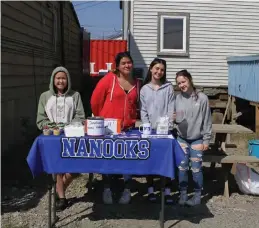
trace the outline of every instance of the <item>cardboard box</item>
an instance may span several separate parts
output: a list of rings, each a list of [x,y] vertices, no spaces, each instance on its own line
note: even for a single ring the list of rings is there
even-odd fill
[[[121,121],[120,119],[106,118],[104,120],[105,133],[108,134],[117,134],[121,133]]]

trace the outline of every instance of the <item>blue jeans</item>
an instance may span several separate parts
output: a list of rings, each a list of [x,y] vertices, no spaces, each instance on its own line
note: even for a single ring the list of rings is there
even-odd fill
[[[178,168],[179,170],[179,185],[180,191],[184,191],[187,190],[188,186],[188,174],[189,166],[191,166],[193,181],[194,181],[194,185],[195,191],[201,191],[203,187],[203,183],[202,162],[202,158],[203,154],[202,149],[203,141],[202,139],[192,140],[188,140],[178,137],[177,139],[185,154],[185,158],[181,163]]]

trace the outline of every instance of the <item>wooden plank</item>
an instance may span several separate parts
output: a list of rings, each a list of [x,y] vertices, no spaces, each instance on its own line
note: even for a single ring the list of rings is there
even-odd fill
[[[223,101],[213,100],[209,100],[209,104],[211,108],[226,108],[227,102]]]
[[[232,113],[231,118],[231,123],[233,124],[237,123],[236,122],[235,116],[237,112],[236,107],[235,97],[233,96],[232,95],[231,104],[231,115]]]
[[[223,159],[228,155],[217,155],[205,154],[204,152],[203,158],[203,162],[210,162],[221,163],[222,159]]]
[[[256,106],[255,109],[255,129],[257,138],[259,138],[259,106]]]
[[[259,107],[259,103],[257,102],[250,102],[250,105]]]
[[[220,101],[221,100],[227,101],[229,96],[228,94],[220,94],[219,97]]]
[[[229,155],[231,156],[227,156],[221,160],[221,163],[259,163],[259,159],[258,158],[254,156],[250,156],[236,155]]]
[[[215,133],[227,133],[225,134],[230,133],[253,133],[253,131],[241,125],[237,125],[221,124],[212,124],[212,132]]]

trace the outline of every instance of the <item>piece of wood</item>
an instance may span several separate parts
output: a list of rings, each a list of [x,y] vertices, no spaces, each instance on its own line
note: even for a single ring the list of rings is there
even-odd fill
[[[259,106],[255,106],[255,127],[256,137],[259,138]]]
[[[237,170],[236,169],[237,163],[234,163],[232,166],[231,170],[231,174],[234,175],[235,175]]]
[[[225,172],[224,179],[225,179],[224,190],[224,196],[227,198],[229,198],[229,189],[228,178],[229,174],[226,170]]]
[[[250,102],[250,105],[259,107],[259,102]]]
[[[227,102],[223,101],[213,100],[209,100],[209,104],[210,108],[222,108],[222,109],[226,108]]]
[[[224,124],[227,114],[229,110],[229,108],[231,101],[232,96],[230,95],[229,94],[228,100],[225,111],[222,122],[222,124]]]
[[[204,154],[203,157],[203,162],[219,163],[220,164],[222,160],[223,159],[228,155],[213,155],[207,154],[209,155]],[[215,165],[214,163],[211,167],[212,169],[212,166],[216,166]]]
[[[232,118],[231,116],[231,122],[232,124],[236,124],[236,121],[234,117],[235,116],[237,112],[236,107],[236,103],[235,102],[236,100],[234,96],[232,96],[231,105],[231,110],[232,116],[231,114]]]
[[[227,95],[229,94],[220,94],[219,97],[220,101],[221,100],[227,101],[229,96]]]
[[[212,124],[212,132],[215,133],[227,133],[225,134],[229,133],[231,134],[236,133],[253,133],[253,131],[241,125],[239,125],[233,124],[235,125],[229,124]]]
[[[237,155],[231,155],[224,157],[221,161],[221,163],[225,163],[223,164],[230,163],[259,163],[259,159],[257,157],[253,156]]]
[[[224,173],[224,196],[227,198],[229,198],[229,175],[231,168],[232,167],[228,164],[222,164],[222,168]]]

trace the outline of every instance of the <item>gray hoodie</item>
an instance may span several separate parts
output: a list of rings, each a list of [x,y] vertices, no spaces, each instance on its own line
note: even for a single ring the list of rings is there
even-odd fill
[[[185,93],[181,93],[176,96],[175,106],[176,118],[177,128],[179,136],[184,139],[191,140],[202,138],[204,144],[209,144],[210,138],[211,140],[212,128],[211,112],[210,110],[208,98],[204,93],[198,92],[196,98],[195,94],[189,95]]]
[[[143,123],[145,123],[150,122],[152,126],[153,129],[156,128],[157,122],[159,117],[165,116],[167,115],[170,119],[171,122],[172,120],[174,109],[174,92],[172,84],[170,82],[166,81],[158,90],[154,90],[151,83],[145,85],[141,88],[140,93],[140,103],[141,119]]]
[[[39,101],[37,115],[37,127],[41,130],[51,122],[59,123],[60,122],[65,123],[69,123],[73,120],[83,121],[85,119],[85,115],[83,105],[81,99],[81,97],[79,93],[71,89],[71,82],[70,75],[67,69],[63,67],[58,67],[54,69],[50,78],[49,90],[41,94]],[[66,73],[67,77],[67,84],[68,82],[67,90],[60,96],[57,95],[54,88],[54,77],[58,72],[62,72]]]

